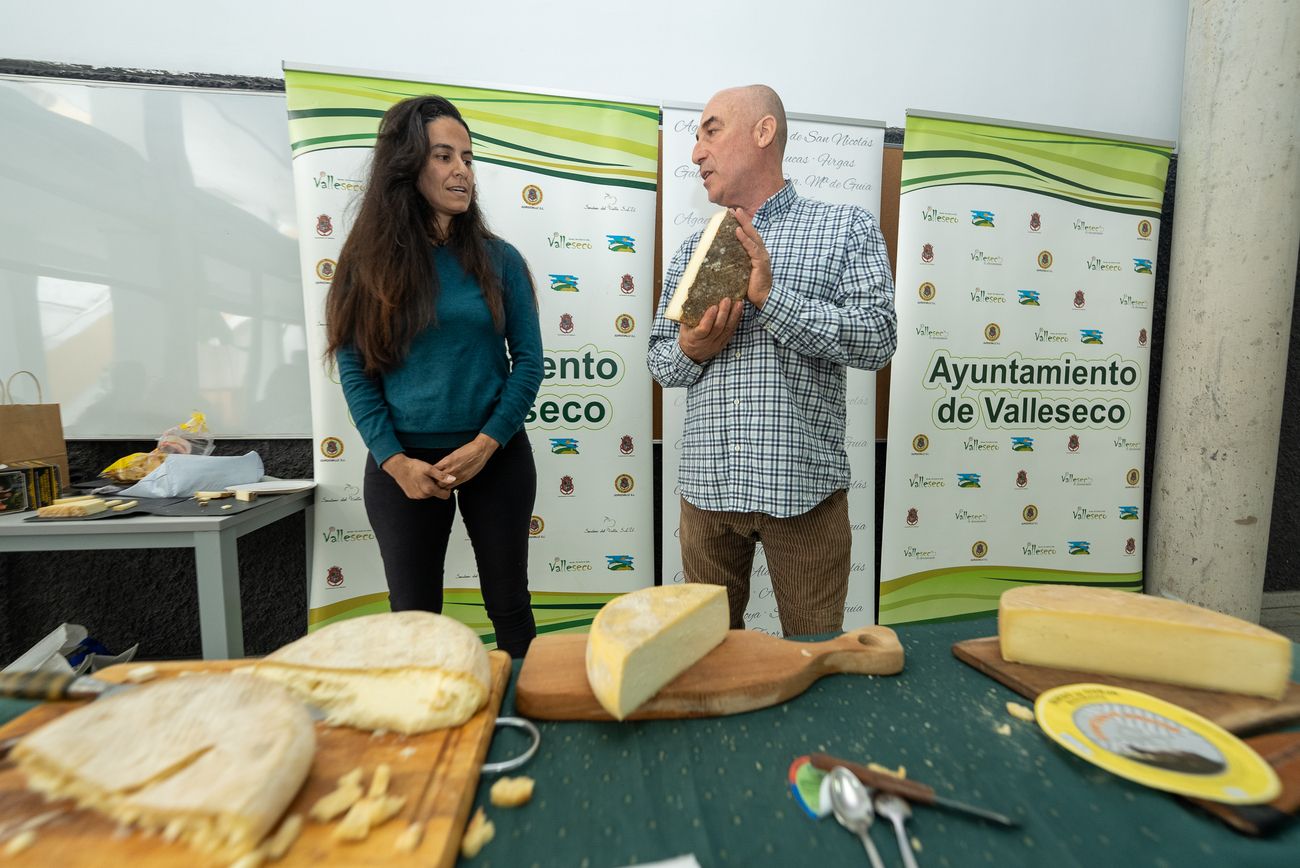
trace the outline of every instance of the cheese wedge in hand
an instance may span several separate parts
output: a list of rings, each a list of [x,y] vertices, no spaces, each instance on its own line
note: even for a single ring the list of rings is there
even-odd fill
[[[1277,698],[1285,694],[1291,669],[1291,644],[1285,637],[1250,622],[1179,601],[1104,588],[1063,585],[1040,585],[1015,588],[1002,594],[999,609],[999,634],[1002,657],[1007,661],[1154,681],[1196,688]]]
[[[452,618],[430,612],[408,611],[363,616],[336,622],[279,649],[251,666],[252,673],[281,683],[302,700],[326,711],[328,723],[372,730],[387,730],[411,734],[461,725],[486,704],[491,684],[487,650],[474,630]]]
[[[695,327],[709,308],[726,298],[739,302],[746,297],[751,269],[751,262],[749,256],[735,234],[740,224],[728,208],[716,212],[707,223],[679,281],[665,312],[666,319],[680,322],[689,327]]]
[[[686,584],[643,588],[618,597],[606,604],[593,619],[586,650],[586,667],[589,684],[602,707],[620,721],[727,638],[730,620],[726,589],[720,585]]]
[[[66,713],[22,739],[12,752],[30,787],[53,799],[71,798],[122,823],[158,833],[229,861],[252,851],[277,822],[307,777],[316,746],[315,729],[306,709],[283,688],[255,678],[223,674],[204,674],[163,680],[115,693]]]

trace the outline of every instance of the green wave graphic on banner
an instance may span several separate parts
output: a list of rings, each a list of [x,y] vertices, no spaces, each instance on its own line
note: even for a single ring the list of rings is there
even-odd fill
[[[586,633],[598,610],[620,593],[598,594],[532,591],[532,606],[539,636],[550,633]],[[477,589],[445,589],[443,613],[458,620],[474,629],[486,644],[495,649],[495,633],[486,612],[481,592]],[[390,611],[387,591],[353,598],[310,610],[308,614],[309,632],[345,619]]]
[[[437,94],[453,102],[471,127],[475,157],[482,162],[596,184],[647,190],[656,190],[658,107],[640,104],[576,99],[489,89],[286,69],[285,74],[291,145],[293,156],[328,149],[373,147],[380,118],[390,106],[408,97]]]
[[[1016,189],[1108,211],[1156,218],[1160,217],[1171,148],[1099,138],[1073,133],[1038,131],[913,115],[907,118],[900,189],[904,193],[938,186],[977,185]]]
[[[879,624],[890,624],[951,621],[987,616],[996,610],[1001,594],[1010,588],[1026,584],[1064,584],[1093,586],[1140,592],[1142,588],[1142,572],[1122,574],[989,565],[934,569],[882,584],[879,608]]]

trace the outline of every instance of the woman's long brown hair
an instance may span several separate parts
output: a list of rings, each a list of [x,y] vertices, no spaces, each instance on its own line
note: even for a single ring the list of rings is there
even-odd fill
[[[478,282],[498,333],[504,330],[502,279],[493,266],[486,241],[495,237],[488,229],[478,206],[477,185],[467,212],[453,216],[445,238],[438,237],[433,211],[418,189],[417,180],[431,153],[426,125],[439,117],[452,116],[470,131],[454,104],[436,95],[405,100],[392,106],[382,118],[373,154],[369,180],[353,226],[343,246],[336,272],[325,301],[327,336],[326,360],[333,362],[339,349],[350,344],[355,349],[367,374],[375,376],[401,365],[417,332],[435,323],[439,284],[430,254],[430,243],[445,243],[467,273]]]

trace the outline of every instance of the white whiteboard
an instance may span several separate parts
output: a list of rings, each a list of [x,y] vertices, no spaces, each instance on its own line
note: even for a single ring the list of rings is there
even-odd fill
[[[153,438],[201,409],[217,437],[309,437],[311,428],[304,319],[284,94],[16,77],[0,77],[0,375],[30,369],[42,380],[45,400],[59,402],[68,439]],[[23,378],[15,382],[16,401],[35,401],[33,392]]]

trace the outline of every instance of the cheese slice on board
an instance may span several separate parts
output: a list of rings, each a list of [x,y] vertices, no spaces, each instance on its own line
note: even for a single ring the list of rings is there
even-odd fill
[[[730,622],[726,588],[702,583],[650,587],[624,594],[607,603],[594,617],[586,648],[586,667],[589,684],[602,707],[620,721],[727,638]]]
[[[475,631],[453,618],[429,612],[407,611],[364,616],[336,622],[279,649],[251,666],[252,673],[281,683],[301,699],[326,711],[329,724],[410,734],[462,725],[486,703],[491,688],[487,651]]]
[[[1286,691],[1291,668],[1291,644],[1285,637],[1250,622],[1178,601],[1112,589],[1061,585],[1040,585],[1015,588],[1002,594],[999,611],[999,634],[1002,657],[1012,662],[1106,674],[1219,691],[1281,698]]]
[[[749,256],[735,234],[740,225],[728,208],[715,213],[707,224],[678,284],[664,315],[669,319],[680,322],[690,327],[695,327],[708,309],[726,297],[736,301],[744,299],[747,293],[751,264]]]
[[[251,851],[274,826],[307,777],[316,747],[315,729],[306,709],[279,686],[250,677],[212,674],[170,679],[114,693],[64,714],[24,738],[11,752],[31,787],[51,798],[71,798],[126,825],[133,825],[230,860]]]

